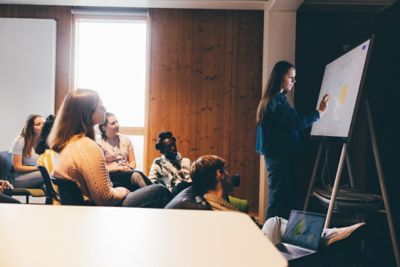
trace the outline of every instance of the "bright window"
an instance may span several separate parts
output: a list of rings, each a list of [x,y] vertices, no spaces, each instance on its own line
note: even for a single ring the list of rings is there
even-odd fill
[[[138,169],[143,170],[143,150],[145,118],[146,66],[147,30],[147,24],[145,20],[122,20],[100,19],[77,19],[75,37],[75,88],[88,88],[96,90],[102,99],[107,110],[115,114],[119,121],[122,134],[130,135],[135,151]]]

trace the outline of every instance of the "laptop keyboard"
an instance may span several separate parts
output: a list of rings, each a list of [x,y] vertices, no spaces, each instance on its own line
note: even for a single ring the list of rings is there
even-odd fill
[[[284,256],[288,259],[291,258],[294,258],[302,256],[309,253],[305,250],[302,250],[299,248],[288,246],[283,245],[285,244],[279,243],[281,244],[277,244],[276,246],[280,252],[287,255],[288,256]]]

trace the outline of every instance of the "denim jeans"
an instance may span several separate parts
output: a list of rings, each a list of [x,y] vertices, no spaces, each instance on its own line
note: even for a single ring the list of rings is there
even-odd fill
[[[266,168],[268,172],[268,188],[269,190],[267,212],[267,219],[276,216],[288,219],[291,209],[293,209],[295,205],[295,192],[294,173],[295,173],[294,169],[295,163],[294,165],[295,157],[285,157],[275,158],[265,157],[265,162]]]
[[[41,188],[44,183],[44,181],[40,171],[33,171],[33,172],[17,174],[14,174],[15,179],[14,177],[13,186],[16,188]]]

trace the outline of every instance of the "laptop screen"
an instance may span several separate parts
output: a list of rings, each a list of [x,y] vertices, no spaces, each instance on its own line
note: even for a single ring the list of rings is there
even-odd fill
[[[325,221],[325,215],[294,210],[292,210],[289,219],[283,238],[283,242],[313,250],[317,250],[319,245],[323,228]]]

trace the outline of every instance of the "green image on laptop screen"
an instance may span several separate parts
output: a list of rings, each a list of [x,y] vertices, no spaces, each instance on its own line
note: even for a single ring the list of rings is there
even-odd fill
[[[320,215],[311,213],[305,213],[298,211],[292,211],[290,215],[289,221],[284,235],[283,242],[314,250],[317,250],[321,236],[325,220],[325,216]]]

